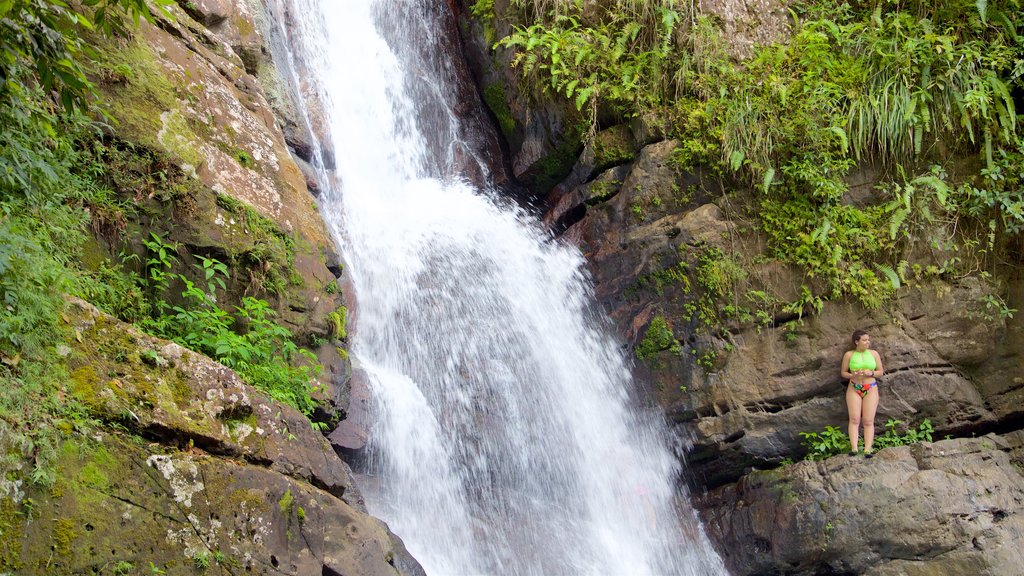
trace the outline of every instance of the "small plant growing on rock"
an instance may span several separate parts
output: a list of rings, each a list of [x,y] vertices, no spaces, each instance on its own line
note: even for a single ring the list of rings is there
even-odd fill
[[[825,430],[821,433],[811,432],[799,432],[804,439],[802,444],[810,449],[805,457],[806,460],[823,460],[835,455],[842,454],[849,446],[849,440],[847,435],[840,428],[833,426],[826,426]]]
[[[252,157],[247,152],[239,150],[234,154],[235,158],[238,162],[243,168],[250,169],[254,167],[255,163]]]
[[[643,339],[635,350],[637,358],[641,360],[645,360],[652,357],[658,353],[667,350],[671,351],[674,354],[678,354],[681,350],[680,346],[667,322],[663,316],[658,315],[653,318],[650,323]]]
[[[330,335],[334,338],[344,340],[347,336],[347,308],[344,306],[339,306],[336,310],[327,314],[327,319],[330,331]]]
[[[823,460],[846,452],[849,448],[849,438],[839,427],[827,426],[822,433],[810,432],[799,432],[804,439],[802,444],[809,449],[805,460]],[[931,442],[934,430],[929,419],[925,419],[916,429],[911,427],[902,435],[898,432],[898,427],[905,423],[901,421],[891,419],[886,422],[886,432],[878,436],[874,439],[873,449],[878,450],[889,447],[909,445],[921,442]]]

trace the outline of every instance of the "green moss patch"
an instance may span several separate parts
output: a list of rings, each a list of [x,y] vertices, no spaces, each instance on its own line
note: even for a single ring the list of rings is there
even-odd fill
[[[515,121],[508,106],[504,88],[499,84],[493,83],[487,85],[484,89],[483,94],[484,102],[494,115],[498,122],[499,127],[506,140],[511,141],[514,136],[515,130]]]
[[[9,498],[0,498],[0,571],[15,571],[21,567],[21,558],[24,517],[19,512],[17,504]]]
[[[638,359],[643,360],[648,359],[663,351],[670,350],[674,353],[678,354],[681,350],[679,342],[675,338],[670,326],[663,316],[659,315],[652,319],[648,327],[642,340],[635,350]]]

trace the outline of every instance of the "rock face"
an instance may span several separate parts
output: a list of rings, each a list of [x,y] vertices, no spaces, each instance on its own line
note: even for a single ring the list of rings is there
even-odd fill
[[[869,576],[974,574],[994,576],[1019,573],[1024,561],[1024,482],[1021,471],[1024,436],[1018,431],[1012,435],[950,440],[881,450],[873,460],[841,456],[822,462],[801,462],[776,471],[752,473],[735,484],[717,489],[700,498],[706,527],[712,538],[727,545],[719,549],[733,574],[860,574]]]
[[[61,316],[71,339],[56,348],[67,364],[68,379],[55,378],[56,398],[74,407],[83,425],[55,422],[65,440],[51,460],[57,481],[45,489],[18,478],[0,478],[0,573],[35,574],[318,574],[420,575],[424,571],[383,523],[368,515],[348,467],[302,414],[268,399],[224,366],[169,342],[150,337],[76,299]],[[254,20],[259,3],[242,0],[200,0],[171,7],[174,20],[158,16],[155,25],[144,21],[130,35],[114,39],[91,38],[99,58],[90,73],[112,118],[103,140],[112,191],[133,208],[115,231],[94,230],[85,265],[100,268],[109,260],[127,267],[151,257],[143,243],[154,237],[167,244],[173,271],[205,283],[194,271],[201,258],[216,258],[231,269],[226,289],[217,291],[217,306],[228,311],[246,295],[267,299],[300,344],[315,350],[326,368],[323,378],[328,402],[344,402],[351,369],[344,349],[346,308],[339,286],[340,262],[293,153],[302,148],[286,140],[257,79],[265,49]],[[181,288],[175,279],[164,296],[173,303]],[[320,422],[334,420],[345,407],[337,404]]]
[[[1000,349],[1002,354],[1014,354],[1002,344],[1009,329],[1000,322],[984,322],[974,315],[983,286],[971,283],[927,286],[908,294],[886,313],[869,313],[849,305],[828,305],[819,316],[804,320],[804,326],[785,335],[781,330],[745,330],[733,337],[736,347],[715,375],[698,375],[690,381],[693,385],[668,408],[670,419],[682,425],[694,441],[690,462],[702,474],[701,482],[713,486],[736,480],[747,468],[771,465],[787,455],[802,454],[800,431],[819,431],[829,424],[844,426],[846,415],[843,384],[838,377],[838,360],[848,348],[849,335],[856,326],[870,331],[888,372],[882,383],[876,426],[880,427],[889,419],[918,423],[929,417],[939,434],[965,434],[996,429],[1019,419],[1019,389],[1009,373],[983,379],[971,373],[977,369],[979,356]],[[1005,398],[1018,398],[1012,409]]]
[[[870,311],[850,303],[826,302],[818,314],[778,302],[801,302],[800,284],[810,281],[782,264],[754,258],[763,245],[756,231],[739,217],[722,182],[677,170],[671,162],[675,141],[648,142],[634,129],[632,138],[615,138],[634,145],[636,151],[602,167],[588,148],[566,180],[555,187],[545,221],[582,249],[590,263],[598,298],[639,357],[634,368],[639,381],[649,386],[690,448],[686,458],[696,493],[711,491],[697,501],[712,538],[736,574],[883,574],[1012,573],[1019,561],[1019,502],[1024,483],[1019,470],[1019,435],[886,450],[872,461],[837,459],[778,468],[786,459],[799,459],[806,452],[800,432],[817,432],[832,424],[844,430],[847,417],[839,364],[854,329],[868,329],[886,367],[875,428],[881,433],[889,419],[916,425],[929,418],[938,438],[1021,429],[1024,320],[986,314],[983,296],[998,290],[988,279],[932,280],[901,288],[898,298],[883,310]],[[734,294],[763,293],[775,296],[756,319],[726,314],[731,301],[717,279],[728,272],[735,277]],[[1020,282],[1009,279],[1009,307],[1024,305]],[[906,521],[900,515],[906,506],[914,506]]]
[[[498,39],[508,35],[512,31],[504,14],[513,8],[508,2],[494,2],[494,9],[498,17],[493,21],[485,24],[467,13],[468,2],[458,11],[459,27],[467,32],[463,37],[463,49],[468,66],[503,141],[503,153],[507,157],[509,178],[529,189],[518,192],[522,199],[532,201],[545,194],[567,174],[580,151],[580,136],[576,128],[572,110],[555,102],[549,98],[540,98],[520,79],[520,71],[511,68],[512,52],[500,47],[492,54],[492,45]]]
[[[117,139],[153,150],[173,165],[173,170],[193,177],[174,198],[154,198],[136,190],[136,201],[145,205],[138,238],[146,238],[151,231],[181,246],[182,270],[191,271],[195,253],[236,265],[228,291],[227,310],[243,296],[257,296],[270,301],[284,324],[304,343],[329,362],[324,377],[330,402],[343,398],[347,363],[332,352],[331,327],[325,318],[344,304],[335,282],[339,269],[337,252],[307,188],[307,175],[299,168],[260,83],[251,73],[262,71],[270,76],[274,69],[257,67],[265,50],[254,19],[259,15],[252,4],[242,0],[187,3],[187,12],[173,6],[174,21],[159,16],[155,25],[144,21],[130,38],[113,41],[97,41],[99,58],[94,75],[104,102],[117,122],[112,131]],[[140,241],[135,241],[135,251],[145,257]],[[115,258],[120,247],[110,246],[110,254]],[[157,165],[152,170],[170,171]]]
[[[718,19],[722,27],[723,37],[730,52],[734,55],[740,57],[750,56],[754,47],[767,45],[785,40],[789,33],[789,15],[786,2],[778,0],[706,0],[700,3],[700,12],[711,15]]]
[[[847,411],[837,367],[854,328],[869,330],[886,366],[878,418],[879,425],[890,419],[917,423],[929,417],[939,434],[967,434],[1011,427],[1021,418],[1020,353],[1021,321],[986,317],[981,297],[995,288],[978,279],[927,283],[905,290],[889,310],[870,312],[849,304],[831,303],[787,330],[780,327],[798,313],[777,308],[760,322],[734,320],[723,326],[729,338],[707,334],[706,316],[718,316],[717,303],[707,267],[726,259],[725,254],[752,255],[760,247],[756,233],[741,231],[743,223],[722,209],[731,207],[718,182],[677,171],[670,161],[676,143],[670,140],[643,146],[633,159],[601,171],[586,152],[545,217],[550,224],[569,223],[563,235],[579,244],[592,266],[598,297],[631,344],[639,345],[656,315],[664,318],[678,345],[668,345],[637,365],[638,375],[654,384],[670,418],[691,441],[693,449],[688,459],[700,485],[712,487],[737,480],[750,467],[770,466],[785,458],[802,453],[800,431],[818,431],[828,424],[844,424]],[[795,301],[801,278],[784,266],[747,259],[736,263],[743,269],[738,293],[759,289]]]
[[[65,443],[57,460],[57,481],[51,489],[30,492],[30,519],[5,515],[0,520],[4,564],[20,574],[82,573],[88,571],[127,573],[152,567],[170,574],[191,574],[207,567],[213,574],[363,574],[374,575],[423,574],[420,567],[383,523],[367,515],[351,479],[351,472],[303,416],[289,407],[273,404],[227,368],[175,344],[149,337],[78,301],[72,301],[64,317],[75,336],[68,355],[71,380],[62,393],[82,405],[104,425],[88,437]]]

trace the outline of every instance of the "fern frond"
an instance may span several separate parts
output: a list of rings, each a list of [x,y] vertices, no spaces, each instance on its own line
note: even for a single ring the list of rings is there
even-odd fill
[[[901,279],[898,273],[892,267],[882,263],[875,263],[874,267],[888,279],[894,290],[898,290],[901,286]]]

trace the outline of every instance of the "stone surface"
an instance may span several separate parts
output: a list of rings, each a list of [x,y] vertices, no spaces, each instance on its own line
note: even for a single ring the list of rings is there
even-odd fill
[[[103,419],[114,421],[125,420],[124,426],[145,436],[180,444],[190,443],[212,453],[259,463],[279,472],[316,485],[341,498],[353,487],[351,473],[322,436],[313,430],[307,419],[294,409],[271,401],[262,393],[245,384],[234,371],[206,357],[169,342],[144,334],[102,313],[83,301],[73,299],[65,316],[76,335],[75,354],[69,359],[72,381],[72,394]]]
[[[304,177],[290,156],[282,134],[255,79],[243,69],[240,59],[226,43],[181,12],[175,22],[160,20],[157,26],[144,22],[129,44],[103,46],[106,66],[123,66],[127,71],[123,79],[101,82],[100,88],[119,124],[117,131],[121,137],[166,152],[187,170],[192,170],[207,187],[244,202],[314,247],[332,244],[307,190]]]
[[[750,466],[763,466],[802,452],[800,431],[819,431],[829,424],[842,427],[846,420],[843,382],[838,378],[839,361],[855,328],[868,330],[888,372],[882,380],[876,426],[880,429],[890,419],[917,424],[928,418],[940,435],[969,433],[999,428],[999,422],[1012,422],[1020,409],[994,411],[976,377],[969,375],[970,363],[987,351],[1002,349],[1001,341],[1008,329],[999,322],[985,322],[971,315],[979,288],[974,281],[958,285],[935,285],[912,291],[888,313],[869,313],[850,305],[828,305],[819,316],[805,318],[803,326],[791,334],[781,329],[743,330],[731,338],[736,348],[713,376],[695,374],[686,391],[668,409],[671,420],[678,422],[694,444],[688,460],[708,485],[734,481]],[[1012,384],[989,382],[989,388],[1006,392]],[[926,310],[919,306],[922,301],[929,302]]]
[[[401,570],[395,567],[411,561],[402,544],[382,523],[358,511],[321,489],[269,469],[211,456],[195,449],[181,451],[169,446],[141,445],[114,433],[86,441],[64,444],[58,466],[59,480],[49,492],[33,496],[34,520],[24,527],[24,548],[20,550],[18,574],[149,573],[152,566],[165,574],[264,574],[304,576],[312,574],[358,574],[370,576],[419,575],[423,570],[413,563]]]
[[[702,0],[699,5],[699,12],[716,16],[723,33],[722,37],[732,55],[739,57],[749,57],[756,46],[784,41],[789,36],[789,15],[786,2],[779,0]]]
[[[247,46],[263,55],[263,41],[255,22],[264,16],[247,0],[212,0],[189,4],[188,13],[174,6],[174,22],[158,16],[156,25],[143,21],[134,37],[119,42],[96,40],[101,57],[98,87],[117,123],[113,130],[118,138],[153,149],[166,157],[179,170],[194,177],[199,183],[185,200],[176,197],[172,215],[165,199],[150,203],[142,220],[145,228],[161,232],[165,239],[181,243],[187,253],[180,254],[187,274],[196,254],[248,265],[248,274],[238,274],[230,281],[228,298],[223,304],[228,310],[244,295],[261,297],[271,302],[283,324],[294,333],[299,341],[310,347],[331,337],[325,317],[341,305],[341,296],[325,289],[336,277],[327,267],[327,258],[335,258],[334,244],[307,189],[308,177],[295,162],[260,83],[249,72],[241,46]],[[264,230],[216,196],[234,199],[270,221],[274,230]],[[288,255],[264,242],[269,234],[287,245]],[[269,292],[262,283],[275,273],[278,277],[276,292]],[[323,384],[333,388],[346,383],[325,376]],[[346,372],[346,368],[328,365],[325,374]],[[327,397],[343,396],[341,389],[331,389]]]
[[[28,510],[13,517],[0,513],[0,568],[13,568],[17,574],[137,573],[155,568],[169,574],[307,574],[423,575],[423,570],[382,522],[367,515],[348,467],[299,412],[269,400],[260,392],[244,384],[232,370],[170,342],[147,336],[73,298],[62,316],[71,337],[67,353],[70,381],[59,384],[58,398],[78,401],[95,423],[88,432],[65,441],[55,459],[56,481],[52,487],[29,486],[0,496],[0,508]]]
[[[698,485],[707,487],[735,481],[753,467],[771,466],[785,458],[803,455],[801,433],[846,423],[844,389],[838,375],[839,363],[853,329],[869,330],[887,368],[876,424],[880,429],[888,419],[917,424],[929,417],[938,434],[969,434],[1013,427],[1022,417],[1020,338],[1024,330],[1019,319],[995,317],[984,310],[983,296],[1000,290],[998,285],[977,279],[925,283],[901,290],[901,296],[887,310],[869,311],[848,303],[827,303],[819,315],[807,314],[797,323],[799,313],[778,304],[765,307],[769,314],[758,321],[728,321],[726,335],[708,333],[701,316],[718,316],[723,302],[706,299],[709,289],[699,271],[706,261],[733,260],[742,274],[734,294],[756,292],[772,295],[780,303],[801,299],[800,285],[811,282],[786,265],[752,258],[763,249],[759,237],[731,209],[720,182],[678,172],[670,161],[676,142],[668,140],[643,147],[633,161],[590,176],[587,169],[566,180],[568,190],[545,216],[553,227],[565,225],[564,238],[577,242],[590,262],[598,297],[628,343],[638,345],[655,316],[663,318],[679,344],[635,365],[637,376],[649,384],[691,447],[687,460]],[[579,165],[593,166],[584,154]]]
[[[696,499],[706,526],[733,574],[862,574],[871,576],[973,574],[997,576],[1018,573],[1024,562],[1024,478],[1021,473],[1021,434],[941,441],[882,450],[871,460],[838,456],[822,462],[806,461],[769,472],[756,472]]]

